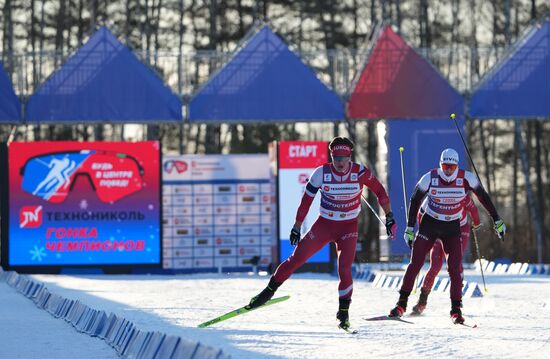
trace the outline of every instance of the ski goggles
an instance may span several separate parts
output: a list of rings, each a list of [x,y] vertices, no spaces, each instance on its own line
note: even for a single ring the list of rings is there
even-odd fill
[[[449,170],[454,172],[457,168],[458,166],[457,164],[443,163],[441,165],[441,169],[445,171]]]
[[[352,158],[349,156],[332,156],[334,162],[335,161],[342,161],[349,160]]]
[[[144,174],[143,168],[136,158],[126,154],[100,150],[82,150],[78,151],[72,151],[49,153],[29,158],[20,171],[22,177],[22,187],[24,191],[52,203],[61,203],[65,201],[79,177],[86,177],[100,201],[108,203],[112,203],[140,190],[143,186],[142,178]]]

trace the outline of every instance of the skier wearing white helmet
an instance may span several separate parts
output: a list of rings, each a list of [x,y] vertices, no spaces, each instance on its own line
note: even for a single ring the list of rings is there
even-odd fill
[[[411,197],[409,206],[407,227],[404,235],[404,239],[412,250],[411,259],[406,271],[400,291],[400,296],[396,306],[390,312],[390,317],[401,317],[406,310],[409,295],[413,288],[415,279],[423,265],[426,255],[431,249],[437,239],[441,240],[445,251],[448,255],[447,264],[451,285],[450,292],[451,304],[451,317],[455,323],[463,324],[464,320],[461,309],[462,305],[462,277],[461,272],[462,254],[460,221],[463,216],[465,199],[469,192],[473,192],[493,219],[498,236],[503,240],[506,230],[506,226],[499,216],[489,196],[473,173],[459,168],[459,155],[454,149],[448,148],[441,153],[439,167],[431,170],[422,176],[418,182]],[[427,201],[418,232],[415,237],[414,227],[416,223],[418,211],[425,197]]]
[[[456,177],[458,173],[459,155],[453,148],[448,148],[441,152],[438,172],[439,176],[447,182],[453,181]],[[446,165],[451,165],[450,169],[454,168],[451,166],[455,164],[454,171],[452,170],[447,171],[443,168],[450,168]],[[450,175],[446,174],[450,172]]]
[[[430,253],[430,266],[423,279],[417,304],[412,309],[412,313],[416,315],[422,314],[427,305],[427,300],[433,286],[436,278],[442,268],[443,262],[446,257],[446,254],[440,239],[435,241]],[[470,195],[466,195],[463,204],[464,211],[460,223],[462,253],[464,254],[469,243],[471,229],[477,230],[481,225],[478,210]],[[427,197],[422,203],[417,218],[418,223],[421,223],[422,218],[425,213],[425,208],[427,205]],[[469,216],[472,222],[472,226],[468,221],[467,216]],[[461,273],[463,269],[461,265]]]

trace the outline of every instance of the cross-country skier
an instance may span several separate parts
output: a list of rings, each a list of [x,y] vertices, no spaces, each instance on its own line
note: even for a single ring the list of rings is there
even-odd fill
[[[408,216],[408,225],[405,231],[404,239],[412,250],[411,260],[407,268],[400,291],[400,296],[396,306],[390,312],[389,317],[401,317],[406,310],[408,298],[413,287],[415,279],[424,262],[425,256],[431,249],[436,239],[440,239],[448,256],[447,261],[448,270],[451,283],[450,293],[451,303],[451,317],[455,323],[463,323],[464,319],[462,315],[462,274],[461,270],[462,254],[460,239],[460,222],[463,210],[462,202],[470,190],[474,192],[481,203],[491,216],[494,222],[494,228],[498,235],[503,241],[506,230],[506,226],[499,216],[489,196],[473,173],[458,168],[459,157],[457,152],[453,149],[447,148],[441,154],[439,168],[433,169],[422,176],[415,188],[410,200]],[[428,200],[425,213],[420,224],[418,232],[415,239],[414,227],[416,223],[416,215],[425,196]]]
[[[434,281],[442,267],[444,258],[446,255],[441,240],[437,239],[434,244],[430,254],[430,266],[428,271],[425,276],[420,292],[421,292],[417,304],[412,308],[414,314],[421,314],[427,306],[427,299],[430,293],[434,283]],[[472,229],[477,230],[481,225],[479,217],[479,213],[475,204],[470,195],[467,195],[462,202],[463,212],[460,222],[460,226],[462,255],[464,254],[469,243],[470,235],[470,225],[468,221],[467,215],[469,215],[472,221]],[[422,204],[421,208],[418,215],[418,221],[420,224],[422,216],[425,214],[425,208],[428,202],[426,198]],[[463,272],[462,267],[461,268],[461,272]]]
[[[335,137],[329,145],[332,159],[332,163],[327,163],[315,169],[311,175],[307,184],[299,207],[297,211],[295,223],[290,234],[290,243],[296,247],[292,255],[279,265],[271,278],[267,287],[250,301],[249,308],[255,308],[264,304],[270,299],[281,284],[290,277],[293,272],[301,266],[313,255],[323,247],[330,242],[335,242],[338,257],[339,289],[339,308],[337,315],[341,328],[348,329],[350,325],[348,311],[351,301],[353,289],[353,283],[351,270],[355,255],[358,236],[358,218],[361,208],[361,197],[363,186],[367,186],[377,197],[379,203],[386,215],[385,223],[387,234],[393,239],[396,232],[396,224],[391,210],[390,201],[385,189],[371,171],[363,165],[350,161],[354,145],[350,140],[344,137]],[[320,215],[306,234],[301,238],[300,229],[316,194],[321,189]]]

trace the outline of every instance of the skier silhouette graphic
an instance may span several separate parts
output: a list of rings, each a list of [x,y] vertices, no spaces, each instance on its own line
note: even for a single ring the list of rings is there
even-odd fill
[[[44,194],[43,198],[47,200],[60,188],[66,189],[70,183],[69,174],[76,167],[76,163],[65,156],[64,158],[60,159],[54,158],[46,165],[51,169],[43,181],[41,181],[33,192],[33,196],[39,193]]]

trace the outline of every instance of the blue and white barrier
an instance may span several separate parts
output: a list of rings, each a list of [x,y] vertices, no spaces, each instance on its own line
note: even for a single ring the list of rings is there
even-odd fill
[[[391,289],[398,290],[402,284],[403,276],[391,276],[379,271],[374,270],[368,266],[363,265],[358,267],[354,274],[354,279],[359,280],[365,280],[371,283],[373,287],[378,288]],[[477,297],[482,297],[483,294],[478,284],[479,283],[463,281],[463,289],[462,293],[464,298]],[[450,283],[448,277],[436,277],[432,291],[436,293],[448,293],[450,290]],[[416,287],[419,288],[423,285],[424,275],[421,275],[416,283]]]
[[[40,308],[45,310],[57,318],[62,318],[69,323],[78,331],[102,339],[115,349],[121,357],[132,359],[162,359],[166,358],[207,359],[228,359],[229,357],[220,350],[204,345],[199,342],[192,341],[179,337],[171,336],[158,332],[151,332],[139,330],[135,324],[122,317],[91,308],[77,300],[72,300],[50,292],[44,285],[16,272],[4,272],[0,266],[0,280],[6,283],[31,300]]]
[[[513,274],[522,275],[550,275],[550,264],[532,264],[519,262],[511,263],[512,264],[497,263],[483,259],[482,258],[481,262],[478,260],[474,262],[474,268],[479,271],[481,266],[484,273],[509,275]]]

